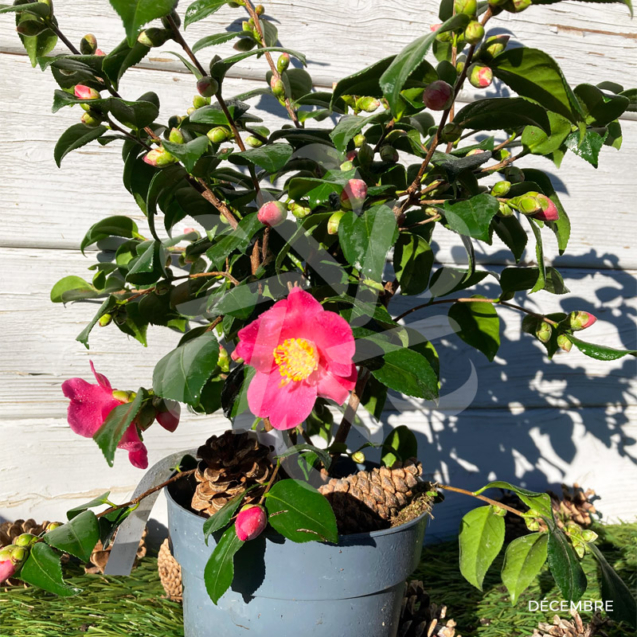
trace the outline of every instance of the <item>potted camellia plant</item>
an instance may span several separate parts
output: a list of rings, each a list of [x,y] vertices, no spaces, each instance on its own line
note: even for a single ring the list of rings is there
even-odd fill
[[[637,354],[590,343],[579,334],[597,320],[585,311],[544,315],[512,302],[515,292],[561,294],[567,291],[559,271],[544,262],[543,241],[556,240],[561,254],[567,249],[571,224],[546,172],[524,167],[526,157],[539,154],[558,164],[567,151],[595,164],[601,146],[621,147],[620,115],[637,109],[637,91],[612,84],[569,86],[556,61],[539,49],[510,47],[506,36],[487,33],[502,12],[518,13],[529,8],[532,0],[442,0],[439,26],[413,26],[416,39],[405,48],[336,83],[331,91],[315,91],[302,54],[279,46],[275,22],[249,0],[197,0],[186,9],[183,25],[174,1],[110,0],[124,24],[125,38],[113,51],[100,51],[95,36],[86,34],[77,48],[64,34],[51,0],[18,0],[0,11],[13,18],[32,63],[55,77],[54,110],[79,106],[81,120],[63,133],[53,152],[58,166],[69,152],[93,142],[122,145],[124,185],[147,218],[147,230],[125,215],[96,220],[81,243],[82,251],[111,238],[88,281],[72,275],[54,284],[51,297],[57,303],[103,298],[96,316],[77,338],[87,347],[94,327],[117,329],[145,345],[150,324],[183,332],[178,346],[156,363],[151,386],[131,391],[115,388],[94,368],[95,382],[70,378],[61,387],[69,402],[68,422],[75,433],[94,438],[110,466],[119,447],[140,470],[149,466],[143,438],[155,421],[171,432],[179,426],[181,404],[200,414],[254,415],[252,430],[212,435],[194,454],[177,453],[149,474],[147,488],[129,502],[115,505],[106,495],[69,512],[67,523],[20,537],[0,552],[0,581],[12,576],[62,596],[79,592],[63,580],[60,555],[86,559],[99,541],[106,547],[148,497],[166,487],[174,552],[183,572],[186,635],[300,634],[357,637],[395,637],[405,582],[418,563],[429,510],[444,491],[458,492],[483,501],[462,520],[459,570],[477,588],[504,544],[504,515],[521,516],[530,532],[507,545],[502,578],[514,603],[546,563],[565,599],[579,601],[587,587],[580,559],[592,552],[604,577],[603,596],[614,601],[614,616],[635,625],[635,599],[598,550],[594,532],[556,524],[549,496],[497,481],[476,492],[423,480],[414,434],[405,425],[394,429],[382,444],[353,448],[350,435],[360,408],[379,417],[389,391],[425,400],[437,399],[441,362],[428,336],[404,324],[405,315],[441,305],[460,338],[492,360],[499,348],[499,307],[524,312],[523,330],[545,346],[549,359],[560,352],[608,360]],[[171,39],[184,50],[179,56],[198,91],[187,113],[160,116],[160,97],[151,91],[132,101],[120,96],[129,69]],[[473,242],[502,242],[517,265],[529,241],[535,244],[535,265],[506,267],[500,275],[476,268]],[[220,10],[247,11],[241,30],[210,34],[191,46],[184,38],[184,29]],[[241,95],[227,96],[224,81],[230,68],[251,57],[263,63],[264,86]],[[467,268],[434,267],[433,234],[440,226],[455,234],[467,253]],[[485,90],[496,78],[516,95],[484,98],[460,107],[455,101],[466,82]],[[248,103],[255,97],[277,103],[288,123],[269,131]],[[519,510],[483,494],[494,487],[515,492],[524,505]],[[490,298],[468,291],[487,280],[501,291]],[[237,53],[222,59],[213,47],[232,40]],[[396,297],[412,299],[408,312],[394,310]],[[52,54],[58,42],[68,46],[68,53]]]

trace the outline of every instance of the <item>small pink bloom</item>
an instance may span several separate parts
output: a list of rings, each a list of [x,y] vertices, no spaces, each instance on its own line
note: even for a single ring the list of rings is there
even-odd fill
[[[248,403],[251,410],[258,417],[269,418],[273,427],[280,430],[291,429],[302,423],[310,414],[318,397],[330,399],[342,406],[356,382],[357,371],[353,361],[355,346],[351,326],[336,313],[327,311],[308,293],[298,288],[293,288],[286,299],[280,301],[239,332],[239,343],[233,354],[233,360],[242,359],[257,370],[248,390]]]
[[[267,515],[265,511],[261,506],[255,505],[246,505],[239,513],[235,522],[236,534],[241,541],[247,541],[252,540],[259,536],[265,529],[267,525]]]
[[[363,180],[357,179],[350,179],[340,195],[340,199],[342,207],[349,210],[361,208],[367,196],[368,189],[367,185]]]
[[[100,49],[98,49],[95,51],[95,55],[98,56],[103,56],[107,55]]]
[[[16,567],[10,558],[6,560],[0,561],[0,584],[10,578],[14,575],[16,571]]]
[[[434,24],[430,26],[430,28],[431,32],[435,32],[442,26],[441,23],[437,23],[439,24]]]
[[[536,199],[541,203],[542,211],[535,214],[533,217],[542,221],[555,221],[559,219],[559,212],[556,206],[552,200],[543,194],[537,194]]]
[[[156,417],[157,422],[165,429],[171,433],[175,431],[180,421],[181,406],[178,402],[169,400],[164,400],[164,403],[167,408],[166,411],[157,412]]]
[[[276,201],[265,203],[258,211],[258,220],[263,224],[269,227],[275,227],[284,222],[287,216],[287,208],[283,203]]]
[[[75,96],[79,99],[84,99],[91,100],[100,98],[100,93],[96,90],[87,86],[83,85],[76,85],[74,90]]]

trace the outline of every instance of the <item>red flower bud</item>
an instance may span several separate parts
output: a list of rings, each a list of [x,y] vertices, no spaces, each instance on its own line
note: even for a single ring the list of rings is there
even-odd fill
[[[265,529],[267,525],[267,515],[263,507],[256,505],[248,505],[243,507],[237,517],[235,524],[236,534],[241,541],[249,541],[258,537]]]
[[[161,147],[160,149],[155,149],[149,152],[144,156],[143,161],[148,164],[155,167],[164,167],[178,162],[178,159]]]
[[[217,81],[211,77],[207,76],[200,79],[197,83],[197,89],[201,96],[206,97],[212,97],[217,93],[219,89],[219,85]]]
[[[578,331],[583,330],[593,325],[597,320],[595,316],[587,312],[583,311],[576,312],[572,312],[570,315],[570,326],[573,331]]]
[[[555,221],[559,219],[559,212],[556,206],[550,198],[543,194],[538,193],[535,197],[538,201],[542,209],[541,211],[534,215],[534,218],[543,221]]]
[[[348,210],[360,208],[366,199],[368,190],[367,184],[363,180],[357,179],[350,179],[340,195],[340,201],[343,208]]]
[[[472,64],[468,70],[468,78],[471,85],[477,88],[487,88],[492,84],[493,78],[493,73],[490,67],[479,64]]]
[[[265,203],[258,211],[258,220],[263,224],[269,227],[275,227],[284,222],[287,216],[287,208],[283,203],[276,201]]]
[[[440,111],[445,110],[450,107],[453,101],[454,94],[452,86],[441,80],[437,80],[428,85],[423,94],[423,101],[426,107],[432,110]]]
[[[84,85],[79,84],[75,86],[74,91],[75,96],[79,99],[91,100],[100,98],[100,93],[94,89]]]
[[[477,148],[468,152],[466,156],[468,157],[484,153],[484,150]]]

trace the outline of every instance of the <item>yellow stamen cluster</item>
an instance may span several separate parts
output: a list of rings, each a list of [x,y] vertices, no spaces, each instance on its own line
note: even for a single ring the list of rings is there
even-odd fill
[[[285,341],[274,349],[273,355],[275,361],[279,366],[279,371],[283,379],[282,385],[286,384],[292,381],[298,382],[307,379],[318,367],[318,354],[314,345],[302,338],[292,338]]]

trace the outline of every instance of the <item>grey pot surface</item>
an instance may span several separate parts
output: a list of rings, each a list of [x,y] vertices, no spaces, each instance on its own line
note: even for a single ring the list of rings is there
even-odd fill
[[[184,615],[185,637],[267,637],[396,637],[406,580],[418,565],[428,517],[424,515],[402,526],[381,531],[342,536],[338,545],[315,542],[297,544],[269,531],[244,546],[235,558],[235,576],[233,584],[215,606],[208,596],[203,579],[204,568],[217,542],[212,536],[206,546],[203,535],[203,519],[180,504],[178,494],[167,491],[169,528],[175,557],[181,566],[184,589]]]

